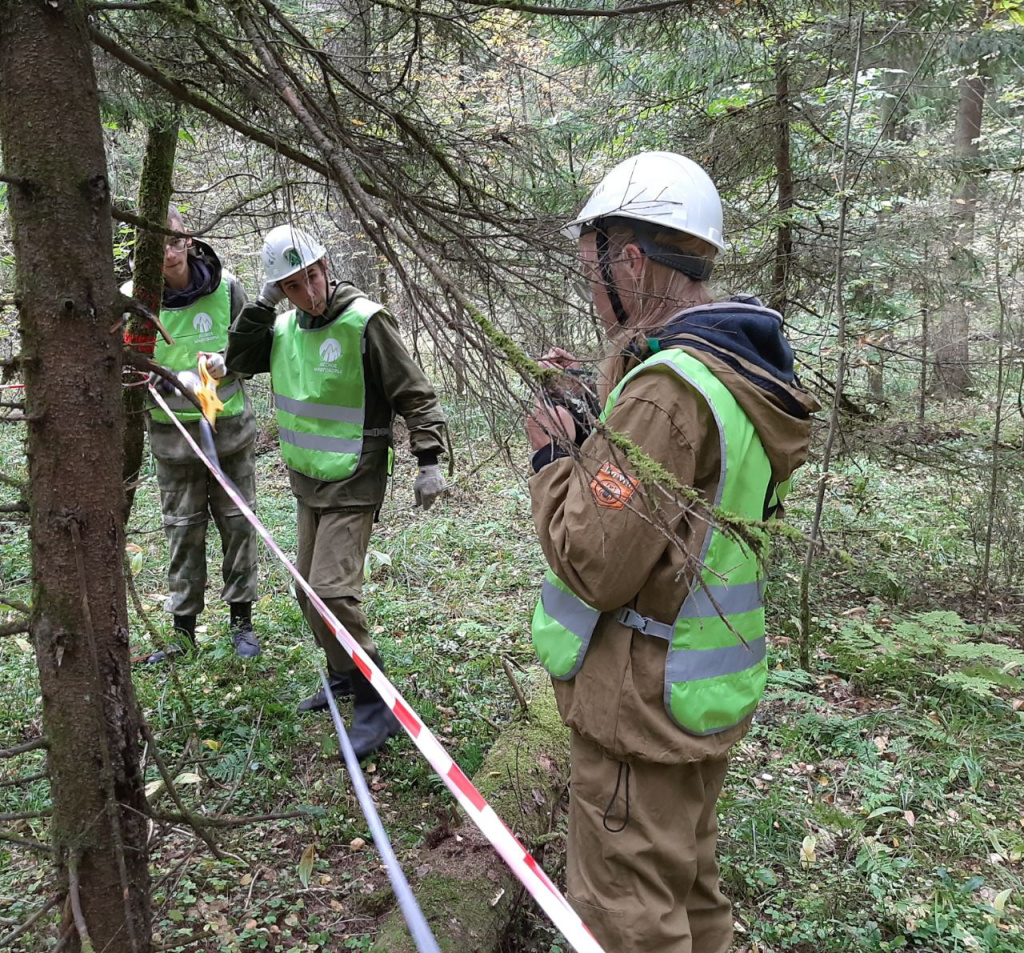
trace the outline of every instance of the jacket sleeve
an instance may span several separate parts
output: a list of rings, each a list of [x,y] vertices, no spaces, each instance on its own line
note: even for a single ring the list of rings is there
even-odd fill
[[[439,455],[444,449],[443,435],[445,418],[433,386],[408,352],[393,316],[386,310],[373,315],[366,328],[366,356],[369,371],[379,383],[384,396],[396,413],[403,417],[410,433],[410,449],[420,463],[436,463]]]
[[[247,295],[240,281],[232,273],[228,279],[229,283],[230,303],[230,314],[232,323],[236,320],[247,303]]]
[[[274,310],[257,303],[245,305],[233,321],[228,333],[228,341],[225,353],[225,362],[229,371],[244,375],[252,375],[260,373],[269,372],[275,314]]]
[[[535,526],[548,565],[581,599],[603,612],[626,606],[636,597],[670,546],[680,546],[689,526],[686,503],[651,479],[642,484],[624,451],[613,445],[606,434],[598,428],[583,442],[578,456],[557,457],[529,480]],[[686,387],[657,371],[635,377],[626,387],[605,424],[607,430],[626,437],[686,487],[693,487],[698,479],[698,459],[694,449],[705,445],[710,414],[702,412],[700,399]]]

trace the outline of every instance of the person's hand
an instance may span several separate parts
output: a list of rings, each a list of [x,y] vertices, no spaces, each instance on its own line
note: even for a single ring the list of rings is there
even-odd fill
[[[213,379],[218,380],[222,379],[227,373],[227,369],[223,355],[217,352],[199,352],[196,359],[201,362],[205,358],[207,372]]]
[[[197,372],[186,370],[177,373],[177,379],[183,392],[194,396],[203,388],[203,384]]]
[[[263,286],[257,298],[257,303],[272,310],[286,297],[276,281],[267,281]]]
[[[433,502],[445,492],[446,484],[440,465],[435,464],[420,467],[414,485],[415,505],[422,506],[424,510],[429,509]]]
[[[537,359],[538,363],[543,367],[548,367],[560,369],[574,368],[579,366],[576,357],[570,352],[560,347],[554,347]]]
[[[538,398],[531,414],[526,418],[525,429],[533,451],[539,450],[557,441],[572,443],[575,441],[576,423],[571,413],[564,407]]]

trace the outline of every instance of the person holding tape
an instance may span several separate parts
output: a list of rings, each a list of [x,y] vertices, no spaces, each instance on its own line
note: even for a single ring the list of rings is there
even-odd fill
[[[229,604],[229,632],[236,655],[246,659],[260,655],[261,647],[252,625],[252,605],[257,596],[257,537],[253,528],[198,458],[166,414],[151,404],[148,409],[147,426],[161,498],[162,519],[169,550],[167,610],[173,615],[173,636],[166,648],[147,656],[150,664],[195,647],[197,618],[204,608],[207,577],[206,534],[211,514],[220,534],[222,553],[223,600]],[[192,237],[167,237],[163,268],[164,285],[160,320],[174,341],[173,346],[158,338],[152,360],[174,372],[185,382],[198,384],[197,361],[202,356],[212,377],[222,379],[217,393],[225,405],[217,419],[214,442],[224,473],[232,480],[250,506],[254,505],[256,424],[243,381],[235,375],[227,376],[221,351],[226,345],[229,324],[244,308],[247,296],[239,281],[224,268],[210,244]],[[178,392],[168,392],[167,404],[198,442],[200,412]],[[166,227],[177,232],[186,231],[180,212],[171,204]],[[131,296],[131,281],[120,290]]]
[[[567,883],[568,899],[605,949],[621,953],[726,953],[732,940],[732,906],[719,887],[717,805],[731,747],[746,734],[766,682],[763,535],[755,524],[778,514],[791,474],[806,460],[815,401],[797,380],[780,316],[749,295],[714,300],[708,288],[714,257],[724,250],[721,203],[715,186],[700,166],[679,154],[656,152],[636,155],[612,169],[567,228],[578,242],[579,260],[610,345],[598,379],[604,411],[589,429],[546,393],[526,422],[535,475],[529,480],[535,526],[549,568],[533,618],[533,645],[552,678],[561,716],[572,732]],[[572,367],[573,356],[553,350],[547,363]]]
[[[325,247],[309,233],[287,223],[268,232],[261,252],[266,281],[255,303],[246,307],[231,328],[226,355],[228,369],[241,374],[271,373],[282,453],[297,502],[298,534],[296,568],[379,667],[381,658],[369,634],[361,602],[364,563],[375,518],[383,502],[392,456],[392,423],[396,413],[404,418],[418,469],[414,490],[416,503],[426,509],[445,492],[445,480],[438,461],[443,448],[445,419],[433,387],[408,353],[392,315],[349,283],[330,280]],[[328,628],[306,596],[298,592],[299,605],[327,659],[330,686],[335,695],[352,694],[354,703],[350,740],[359,759],[369,756],[400,730],[398,722]],[[323,688],[297,706],[300,712],[321,711],[329,706]],[[292,307],[277,317],[274,308],[286,298]]]

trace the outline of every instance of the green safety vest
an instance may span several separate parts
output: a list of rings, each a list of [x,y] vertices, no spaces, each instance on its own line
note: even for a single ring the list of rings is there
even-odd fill
[[[226,347],[228,329],[231,322],[230,286],[226,272],[216,289],[187,307],[171,309],[161,308],[160,322],[175,342],[172,346],[158,335],[153,358],[155,362],[176,373],[187,370],[197,371],[197,356],[199,352],[220,352]],[[245,396],[242,381],[238,378],[221,383],[216,391],[224,406],[217,416],[228,417],[241,414],[245,406]],[[182,422],[198,421],[202,416],[192,403],[175,391],[164,399],[168,406]],[[150,406],[151,418],[162,423],[172,423],[170,418],[161,408]],[[123,287],[127,294],[131,294],[132,282]]]
[[[271,363],[271,373],[282,455],[288,467],[315,479],[332,482],[346,479],[354,473],[362,453],[365,413],[365,386],[363,360],[366,326],[373,315],[384,309],[382,305],[360,297],[324,328],[300,329],[295,310],[281,314],[275,321]],[[365,433],[369,436],[390,435],[390,429]]]
[[[627,606],[611,613],[621,624],[666,641],[665,703],[668,714],[683,730],[695,735],[711,735],[735,726],[752,712],[763,695],[767,677],[763,596],[765,580],[762,564],[746,545],[711,525],[702,543],[700,576],[685,581],[687,594],[674,621],[648,619]],[[773,506],[782,500],[782,488],[773,485],[770,463],[755,428],[726,386],[701,362],[681,349],[673,348],[657,353],[625,377],[609,398],[601,419],[607,418],[626,383],[636,374],[655,366],[667,366],[706,400],[717,424],[721,444],[722,470],[713,505],[727,513],[749,519],[763,519],[767,500]],[[543,664],[554,678],[568,680],[578,672],[602,612],[583,602],[549,569],[532,619],[533,644]]]

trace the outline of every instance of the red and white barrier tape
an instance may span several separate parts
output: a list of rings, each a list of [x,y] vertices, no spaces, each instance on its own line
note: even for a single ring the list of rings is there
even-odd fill
[[[176,424],[193,450],[214,476],[310,600],[355,664],[390,708],[415,745],[419,749],[465,811],[564,936],[578,953],[603,953],[603,949],[533,857],[517,840],[410,705],[374,663],[288,559],[244,499],[209,459],[156,390],[150,385],[149,390],[155,402]]]

